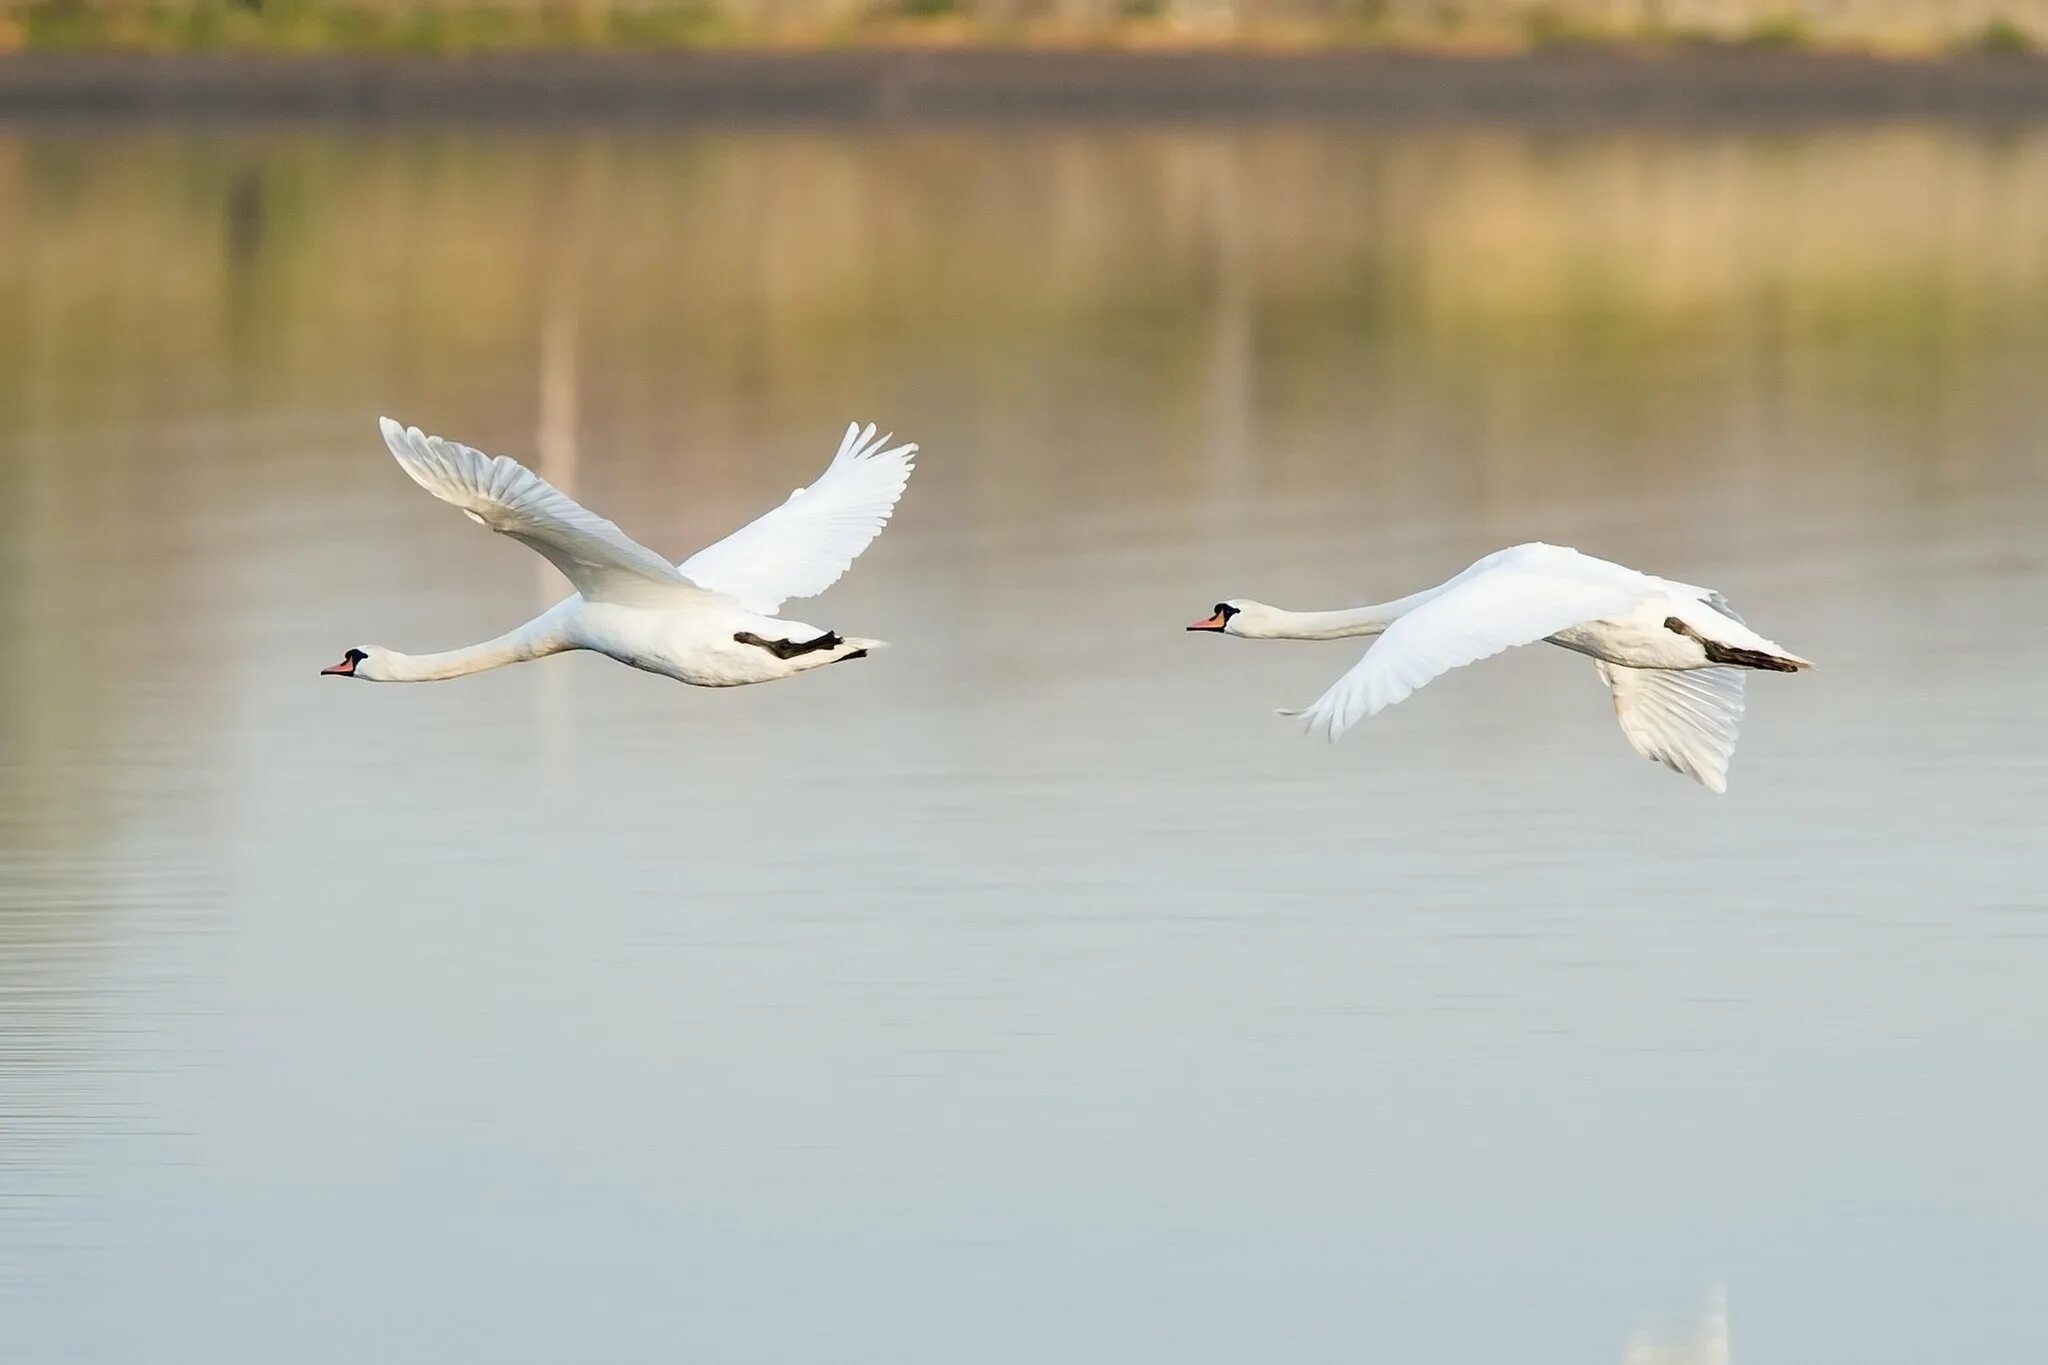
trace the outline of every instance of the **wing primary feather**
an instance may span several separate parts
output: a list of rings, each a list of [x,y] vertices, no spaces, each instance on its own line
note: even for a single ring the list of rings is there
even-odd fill
[[[1633,604],[1637,590],[1627,571],[1554,547],[1533,544],[1489,555],[1435,591],[1434,595],[1393,622],[1354,666],[1300,714],[1307,732],[1323,728],[1333,740],[1361,721],[1397,703],[1444,672],[1544,638],[1576,624],[1625,611]]]
[[[492,455],[383,417],[379,428],[389,449],[408,477],[439,499],[457,507],[471,520],[526,544],[554,564],[581,594],[590,599],[629,602],[669,599],[695,591],[682,575],[662,558],[510,457]]]
[[[1726,792],[1728,766],[1738,739],[1745,701],[1745,675],[1737,668],[1715,668],[1681,671],[1639,669],[1599,662],[1595,668],[1611,690],[1617,720],[1627,741],[1639,754],[1693,779],[1715,793]]]
[[[813,596],[831,586],[878,535],[890,517],[915,467],[916,443],[889,446],[893,432],[877,436],[876,425],[850,424],[831,463],[813,484],[795,491],[784,503],[682,563],[679,570],[693,583],[734,597],[753,610],[773,615],[788,598]]]

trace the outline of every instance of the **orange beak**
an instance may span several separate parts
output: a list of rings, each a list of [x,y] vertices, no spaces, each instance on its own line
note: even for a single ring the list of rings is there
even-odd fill
[[[351,657],[344,657],[340,662],[321,670],[321,675],[353,676],[357,660]]]
[[[1185,628],[1189,631],[1223,631],[1227,623],[1227,616],[1220,612],[1210,617],[1193,623]]]

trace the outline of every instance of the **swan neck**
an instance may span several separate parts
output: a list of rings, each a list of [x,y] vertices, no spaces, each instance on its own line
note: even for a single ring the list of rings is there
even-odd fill
[[[563,645],[542,638],[529,627],[521,627],[491,640],[463,648],[426,654],[410,655],[391,652],[384,661],[385,681],[424,682],[451,679],[541,657],[558,651]]]
[[[1272,633],[1276,639],[1322,640],[1379,635],[1403,615],[1428,599],[1426,594],[1418,594],[1394,602],[1327,611],[1307,612],[1273,611],[1277,627]]]

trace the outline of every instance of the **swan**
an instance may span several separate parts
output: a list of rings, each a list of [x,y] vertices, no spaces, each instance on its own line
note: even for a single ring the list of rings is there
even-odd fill
[[[817,480],[750,524],[674,566],[515,461],[405,427],[387,417],[379,419],[383,438],[405,473],[436,497],[459,508],[473,521],[531,547],[562,572],[576,592],[522,626],[471,647],[414,656],[379,647],[354,647],[321,674],[381,682],[424,682],[453,678],[570,650],[594,650],[627,665],[697,686],[724,687],[766,682],[871,653],[884,642],[851,637],[776,616],[786,599],[814,596],[832,585],[879,534],[907,484],[917,445],[890,446],[874,426],[849,425],[833,461]]]
[[[1443,584],[1385,604],[1322,612],[1293,612],[1248,599],[1218,602],[1211,615],[1186,629],[1256,639],[1328,640],[1352,636],[1379,637],[1361,659],[1309,707],[1277,713],[1303,719],[1305,731],[1325,730],[1332,742],[1357,723],[1402,700],[1442,673],[1539,639],[1594,658],[1627,742],[1639,753],[1717,792],[1723,792],[1744,706],[1744,670],[1795,672],[1813,665],[1750,629],[1717,591],[1659,578],[1564,547],[1532,542],[1488,554]]]

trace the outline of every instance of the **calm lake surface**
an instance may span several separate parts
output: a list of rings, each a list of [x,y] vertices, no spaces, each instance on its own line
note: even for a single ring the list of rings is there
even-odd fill
[[[0,130],[0,1272],[0,1341],[20,1361],[1354,1362],[1975,1365],[2047,1359],[2048,870],[2042,677],[2048,674],[2048,128],[1890,125],[1797,131],[1018,127],[961,130]],[[769,687],[705,693],[579,655],[432,687],[362,687],[316,676],[351,645],[436,650],[498,633],[564,591],[544,562],[421,494],[381,449],[379,412],[521,458],[677,559],[813,478],[851,417],[888,424],[926,452],[895,523],[839,587],[793,616],[895,642],[887,655]],[[1357,645],[1254,645],[1181,631],[1223,596],[1313,608],[1387,599],[1534,537],[1714,586],[1819,671],[1759,678],[1726,798],[1633,756],[1585,659],[1529,649],[1446,678],[1332,748],[1275,719],[1349,666]]]

